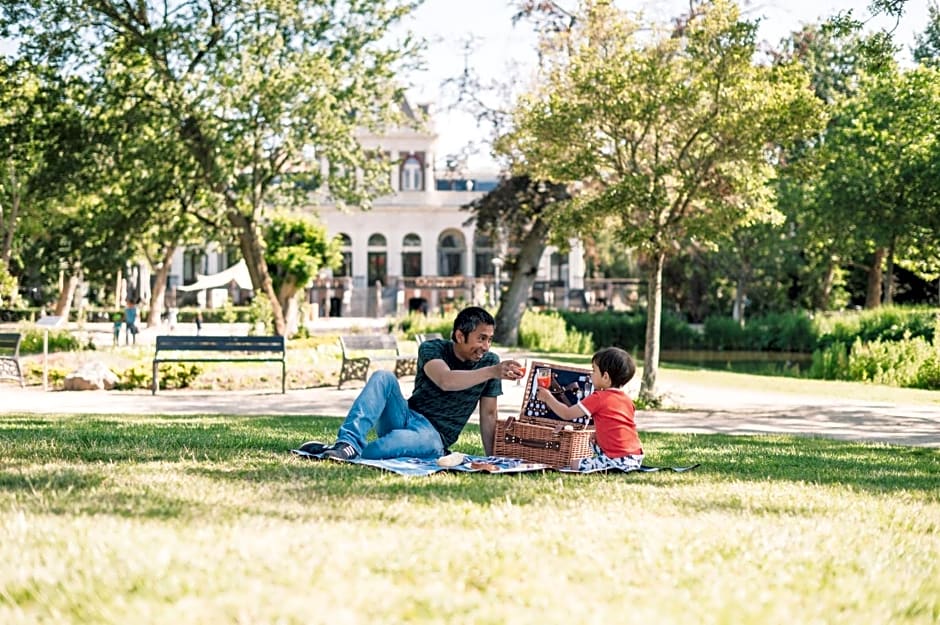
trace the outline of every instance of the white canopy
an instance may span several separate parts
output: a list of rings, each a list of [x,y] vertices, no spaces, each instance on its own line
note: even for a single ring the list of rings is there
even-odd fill
[[[193,284],[176,287],[180,291],[195,291],[226,287],[234,280],[241,289],[249,290],[253,289],[251,278],[244,258],[234,265],[218,273],[210,275],[196,274],[197,280]]]

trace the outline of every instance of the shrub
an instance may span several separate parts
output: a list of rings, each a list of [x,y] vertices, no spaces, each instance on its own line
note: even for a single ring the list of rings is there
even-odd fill
[[[567,325],[562,316],[556,313],[538,313],[527,311],[522,318],[519,330],[519,341],[521,346],[532,350],[584,354],[593,353],[593,341],[590,334],[568,329]]]
[[[807,373],[808,377],[815,379],[827,379],[831,380],[846,379],[846,373],[848,369],[848,350],[845,344],[841,342],[835,342],[824,348],[815,350],[812,355],[812,365]]]
[[[915,377],[911,384],[912,388],[917,388],[929,390],[940,390],[940,356],[936,352],[923,361],[918,369]]]
[[[79,351],[89,348],[88,344],[83,346],[80,341],[67,330],[52,330],[48,332],[48,352]],[[43,353],[43,343],[46,330],[31,328],[20,329],[23,335],[20,346],[20,354],[38,354]],[[90,349],[94,349],[92,344]]]
[[[936,309],[918,307],[912,308],[892,306],[885,306],[877,309],[831,315],[823,315],[817,318],[816,326],[819,336],[816,346],[823,348],[835,342],[852,344],[857,337],[863,342],[882,341],[899,341],[906,335],[912,338],[920,337],[929,342],[934,340],[938,325]]]
[[[274,326],[274,321],[273,308],[269,299],[265,294],[259,292],[252,300],[247,312],[246,319],[250,324],[248,334],[254,334],[258,333],[258,327],[261,327],[260,335],[269,336],[273,334]]]
[[[745,331],[738,321],[726,316],[712,316],[705,319],[703,326],[703,336],[704,346],[710,349],[723,350],[745,349],[746,341]]]
[[[609,346],[617,346],[632,352],[642,351],[646,341],[646,312],[627,312],[605,311],[598,313],[570,312],[559,313],[565,320],[568,327],[584,334],[590,334],[593,338],[593,349]],[[664,312],[661,327],[661,345],[663,349],[693,349],[702,346],[701,335],[687,323],[684,319],[672,312]]]
[[[906,336],[897,341],[879,341],[864,342],[857,337],[853,343],[851,349],[847,349],[844,343],[838,342],[813,353],[813,363],[808,375],[813,378],[872,382],[878,384],[934,390],[940,389],[940,358],[937,347],[928,343],[921,337]]]

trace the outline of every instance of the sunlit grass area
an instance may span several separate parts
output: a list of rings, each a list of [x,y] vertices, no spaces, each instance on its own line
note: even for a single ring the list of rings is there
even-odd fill
[[[332,440],[337,421],[326,418],[31,416],[0,416],[0,617],[2,623],[468,623],[476,624],[641,622],[654,623],[937,623],[940,611],[940,450],[857,444],[780,436],[739,437],[644,433],[650,465],[703,464],[693,472],[573,476],[550,473],[514,475],[445,474],[411,479],[363,467],[293,458],[287,451],[307,439]],[[469,429],[457,445],[461,451],[479,453],[477,431]]]

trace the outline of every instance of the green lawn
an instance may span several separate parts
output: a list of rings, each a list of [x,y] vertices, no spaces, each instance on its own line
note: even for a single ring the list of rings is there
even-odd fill
[[[703,464],[691,473],[568,476],[555,473],[515,475],[441,474],[427,478],[406,478],[363,467],[295,459],[286,451],[309,438],[331,440],[338,421],[325,418],[34,416],[5,415],[0,426],[0,623],[117,623],[186,625],[200,623],[454,623],[479,625],[517,623],[640,623],[651,624],[940,623],[940,450],[855,444],[784,436],[737,437],[645,433],[649,464]],[[457,448],[479,453],[476,430],[466,432]]]

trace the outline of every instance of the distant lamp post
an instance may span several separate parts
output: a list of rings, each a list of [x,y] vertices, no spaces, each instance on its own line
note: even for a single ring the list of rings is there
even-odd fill
[[[501,286],[500,282],[501,278],[501,271],[505,261],[501,257],[496,257],[491,260],[494,267],[494,289],[495,293],[493,302],[498,303],[501,298]]]

